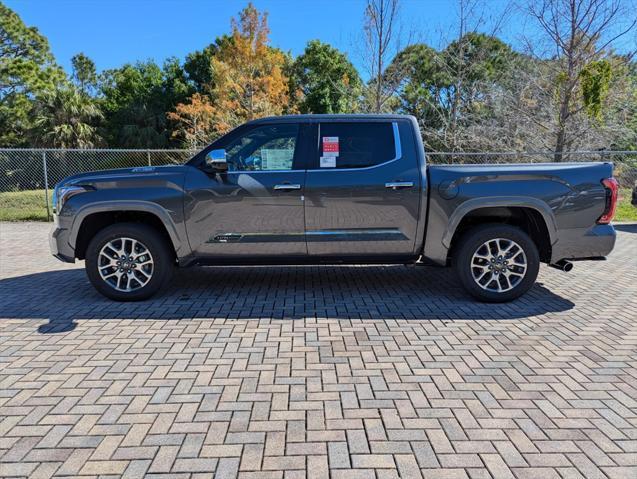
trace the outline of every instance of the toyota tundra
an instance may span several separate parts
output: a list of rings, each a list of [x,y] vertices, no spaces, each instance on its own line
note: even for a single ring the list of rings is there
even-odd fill
[[[399,115],[295,115],[252,120],[219,138],[183,165],[121,169],[75,175],[60,182],[54,192],[55,224],[49,241],[53,255],[63,261],[84,260],[88,279],[100,293],[115,300],[140,300],[150,297],[168,282],[174,268],[195,265],[408,264],[419,263],[454,267],[465,290],[480,301],[503,302],[519,297],[534,285],[541,262],[568,271],[574,260],[602,259],[612,251],[616,234],[611,224],[617,201],[617,186],[610,163],[583,163],[428,165],[416,118]]]

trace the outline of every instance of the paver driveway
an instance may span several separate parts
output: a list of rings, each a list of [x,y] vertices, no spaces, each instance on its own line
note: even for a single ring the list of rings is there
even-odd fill
[[[622,225],[616,250],[607,262],[579,264],[568,275],[543,266],[538,285],[524,298],[506,305],[477,304],[465,296],[449,271],[431,268],[385,267],[217,268],[183,270],[176,276],[171,290],[148,302],[121,305],[102,298],[92,289],[79,265],[64,265],[49,257],[46,241],[47,224],[0,225],[0,475],[33,477],[122,475],[129,477],[148,475],[236,477],[399,477],[552,478],[637,477],[637,225]]]

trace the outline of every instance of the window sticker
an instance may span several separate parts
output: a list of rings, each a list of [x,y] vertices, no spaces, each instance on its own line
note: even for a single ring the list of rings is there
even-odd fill
[[[323,137],[323,157],[335,157],[339,156],[339,137]]]
[[[323,168],[335,168],[336,166],[336,156],[321,156],[320,159],[320,167]]]
[[[292,168],[292,164],[294,153],[294,149],[267,149],[263,148],[261,151],[262,160],[261,161],[261,170],[287,170]]]

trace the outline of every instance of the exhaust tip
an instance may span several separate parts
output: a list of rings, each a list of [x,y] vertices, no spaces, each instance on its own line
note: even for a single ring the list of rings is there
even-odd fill
[[[570,272],[573,268],[573,263],[569,261],[565,260],[561,260],[557,262],[548,266],[550,266],[556,269],[566,272]]]

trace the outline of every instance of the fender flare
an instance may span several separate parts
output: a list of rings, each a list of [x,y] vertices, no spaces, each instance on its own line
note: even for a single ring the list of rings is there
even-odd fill
[[[169,212],[156,203],[139,200],[115,200],[86,204],[88,205],[82,207],[75,213],[73,222],[69,232],[69,244],[74,250],[78,236],[82,225],[84,221],[88,216],[96,213],[109,212],[139,211],[152,214],[160,220],[164,226],[170,238],[176,253],[180,256],[179,251],[187,244],[182,238],[174,222],[170,216]]]
[[[450,217],[444,234],[442,238],[443,245],[448,249],[451,247],[451,242],[459,224],[466,215],[473,211],[481,208],[500,207],[517,207],[530,208],[540,213],[545,223],[550,239],[550,244],[553,245],[558,241],[557,230],[557,226],[554,213],[550,208],[547,203],[536,198],[523,196],[504,196],[499,197],[475,198],[467,201],[458,206]]]

